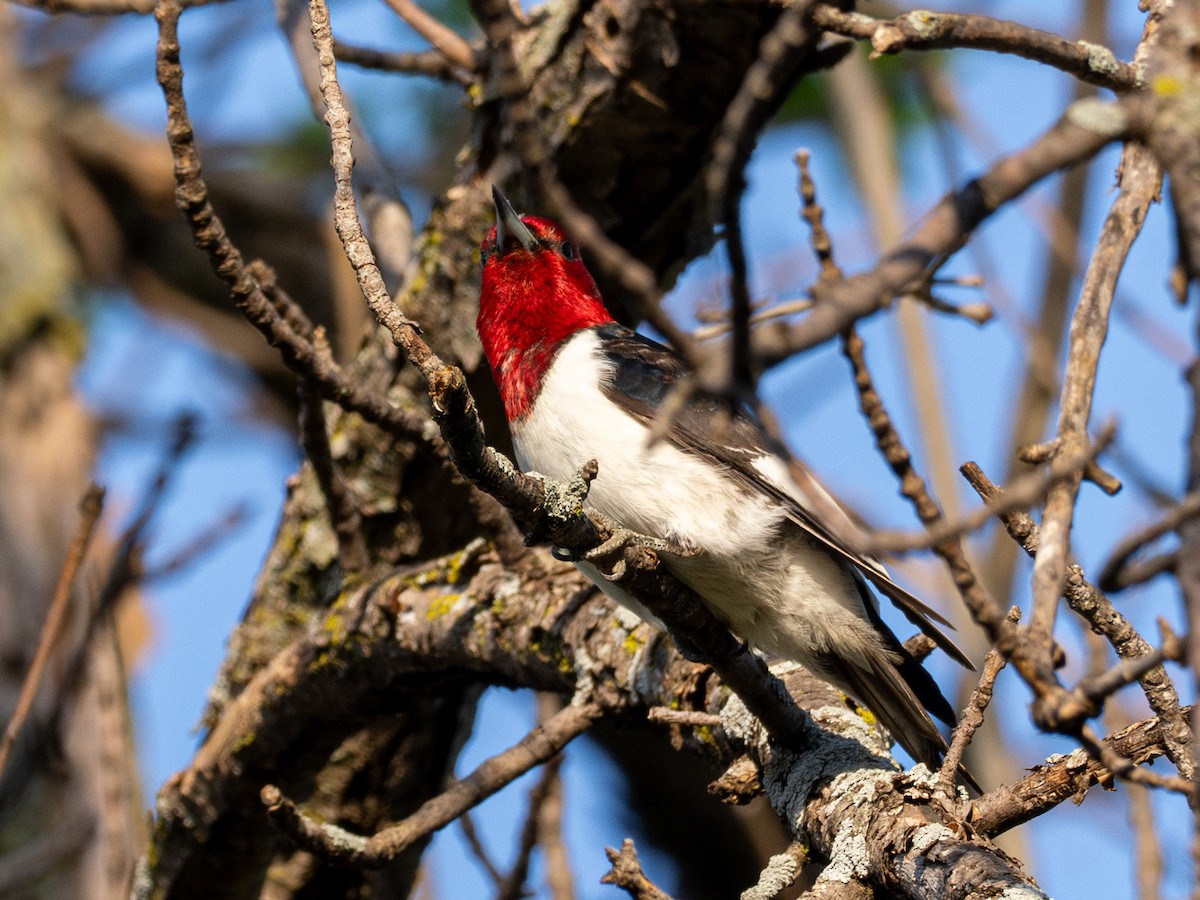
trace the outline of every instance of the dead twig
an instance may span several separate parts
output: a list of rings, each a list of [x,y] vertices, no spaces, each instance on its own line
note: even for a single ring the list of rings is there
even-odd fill
[[[1176,531],[1185,523],[1200,513],[1200,491],[1192,491],[1184,497],[1160,520],[1121,539],[1111,552],[1096,581],[1101,589],[1110,592],[1126,586],[1131,558],[1143,548],[1165,534]]]
[[[978,729],[983,725],[985,712],[992,699],[995,680],[1008,662],[994,646],[986,655],[980,676],[968,702],[967,707],[954,729],[949,746],[938,774],[939,786],[946,796],[953,798],[963,755]],[[1007,620],[1015,625],[1020,617],[1020,609],[1014,606],[1008,613]]]
[[[1030,508],[1043,500],[1054,485],[1077,475],[1111,444],[1116,434],[1111,425],[1105,427],[1090,444],[1074,455],[1056,459],[1042,472],[1031,472],[1016,479],[1011,487],[993,495],[984,506],[971,511],[952,521],[943,519],[935,523],[923,533],[896,532],[885,530],[875,531],[862,550],[873,553],[904,553],[927,549],[944,540],[961,537],[978,529],[994,516],[1002,518]],[[974,462],[967,462],[961,469],[978,468]]]
[[[671,897],[660,889],[649,880],[641,866],[633,841],[627,838],[623,841],[620,852],[611,848],[606,848],[605,853],[612,866],[609,872],[602,876],[601,883],[614,885],[624,890],[633,900],[671,900]]]
[[[239,505],[228,511],[212,524],[187,541],[185,545],[174,552],[166,559],[150,568],[144,568],[140,577],[143,582],[150,582],[169,577],[179,572],[227,538],[246,521],[248,514],[247,507]]]
[[[1017,783],[999,787],[973,802],[967,820],[983,834],[994,836],[1032,819],[1068,799],[1080,798],[1094,785],[1107,783],[1113,775],[1097,758],[1081,748],[1066,755],[1057,755],[1034,769]],[[1132,725],[1102,740],[1122,760],[1141,766],[1164,754],[1160,724],[1158,718],[1150,718]],[[1191,706],[1183,710],[1185,716],[1192,717],[1193,711]]]
[[[1110,142],[1128,137],[1139,128],[1139,109],[1133,97],[1112,105],[1088,100],[1071,105],[1060,120],[1031,145],[995,163],[987,172],[945,197],[923,217],[908,239],[887,253],[872,270],[829,285],[816,285],[813,295],[818,301],[811,313],[795,325],[778,324],[756,329],[753,347],[759,363],[768,367],[778,364],[794,354],[842,334],[852,323],[876,312],[895,297],[924,282],[964,245],[974,229],[995,212],[1047,175],[1092,157]]]
[[[306,815],[273,784],[262,788],[261,798],[271,818],[298,846],[332,862],[364,868],[378,867],[395,858],[415,841],[443,827],[526,772],[554,757],[573,739],[586,731],[601,714],[601,708],[593,703],[584,702],[568,706],[545,723],[536,727],[518,743],[485,761],[470,774],[424,804],[406,819],[369,837],[353,834],[337,826],[318,822]]]
[[[196,245],[208,254],[213,271],[225,282],[236,306],[280,353],[285,364],[300,376],[313,376],[327,398],[360,415],[394,435],[427,443],[435,454],[446,458],[445,450],[436,434],[431,433],[426,416],[395,408],[383,400],[363,390],[329,358],[322,358],[306,335],[311,328],[306,316],[276,282],[273,270],[260,261],[246,262],[232,242],[209,200],[209,191],[203,178],[193,130],[183,93],[177,27],[183,5],[179,2],[163,2],[156,11],[160,30],[155,71],[167,105],[167,133],[177,187],[175,200],[190,225]]]
[[[529,794],[526,818],[519,837],[517,858],[510,872],[500,885],[496,896],[498,900],[520,900],[526,894],[525,884],[528,877],[532,854],[540,839],[540,831],[542,810],[559,782],[559,772],[562,759],[561,754],[548,761],[543,767],[542,775]]]
[[[824,280],[841,279],[843,272],[834,260],[832,242],[824,223],[824,209],[816,202],[816,188],[809,169],[810,151],[801,150],[796,153],[794,158],[799,174],[798,187],[802,202],[801,215],[810,228],[810,245],[820,265],[819,279]],[[812,307],[810,300],[805,308]]]
[[[1067,357],[1059,405],[1060,412],[1051,452],[1054,458],[1075,453],[1089,443],[1087,432],[1101,348],[1105,339],[1117,280],[1133,242],[1140,232],[1147,210],[1158,195],[1161,173],[1144,147],[1132,144],[1126,147],[1122,159],[1122,187],[1107,215],[1084,276],[1083,283],[1072,320]],[[1028,628],[1032,641],[1042,647],[1048,665],[1053,644],[1052,637],[1068,561],[1070,533],[1079,486],[1085,473],[1081,472],[1050,487],[1044,506],[1032,580],[1032,608]],[[1093,480],[1104,481],[1097,471]]]
[[[929,530],[943,522],[942,512],[929,493],[922,478],[913,465],[911,455],[897,433],[874,385],[866,365],[863,340],[852,331],[843,336],[843,352],[850,363],[862,411],[875,435],[877,446],[899,481],[901,492],[912,504],[921,522]],[[951,535],[933,543],[932,549],[947,565],[964,601],[976,622],[985,628],[994,643],[1013,629],[1005,621],[1006,611],[1001,612],[978,578],[966,556],[959,537]]]
[[[906,12],[890,20],[875,19],[858,13],[846,12],[829,3],[818,3],[813,12],[813,24],[827,31],[870,42],[875,56],[909,50],[929,50],[963,47],[1016,55],[1055,67],[1087,82],[1118,92],[1135,90],[1139,85],[1138,73],[1131,64],[1118,60],[1112,51],[1100,45],[1083,41],[1069,41],[1057,35],[1011,21],[999,20],[982,15],[921,11]]]
[[[709,219],[721,223],[730,267],[730,318],[732,334],[728,372],[723,392],[734,402],[749,402],[754,396],[755,375],[750,358],[750,321],[752,306],[747,273],[747,262],[739,211],[745,186],[744,169],[758,133],[769,115],[777,107],[780,93],[790,87],[794,75],[804,56],[796,51],[812,39],[807,24],[811,11],[811,0],[788,6],[761,42],[757,59],[747,71],[737,93],[728,106],[713,148],[711,161],[704,174],[706,190],[710,201]]]
[[[479,65],[475,52],[469,43],[459,35],[425,10],[412,0],[386,0],[389,7],[415,31],[427,40],[438,53],[445,57],[448,62],[469,72],[475,71]]]
[[[69,547],[52,596],[36,650],[23,682],[16,706],[0,740],[0,778],[2,778],[21,730],[35,700],[44,672],[59,639],[69,606],[70,595],[80,567],[103,509],[105,490],[92,483],[80,501],[81,517]]]
[[[547,887],[553,900],[574,900],[575,895],[573,873],[563,831],[563,781],[561,773],[561,755],[550,762],[546,769],[553,767],[553,775],[547,777],[547,788],[536,807],[536,828],[537,840],[541,847]],[[540,694],[539,699],[539,714],[544,720],[562,709],[563,699],[555,694]]]
[[[432,50],[417,52],[390,52],[355,45],[334,39],[334,51],[338,60],[361,68],[429,76],[441,81],[465,86],[471,83],[473,75],[456,67],[440,51]]]
[[[504,876],[492,861],[474,825],[474,821],[469,811],[465,811],[458,819],[459,824],[471,852],[481,864],[495,887],[499,888],[504,883]]]
[[[1078,565],[1072,564],[1068,568],[1064,582],[1064,596],[1070,608],[1084,619],[1092,630],[1106,639],[1121,659],[1139,659],[1153,653],[1154,649],[1098,588],[1089,582]],[[1191,729],[1183,716],[1178,692],[1162,666],[1147,670],[1139,681],[1151,708],[1159,717],[1166,754],[1184,777],[1191,777],[1194,770],[1191,747]],[[1014,510],[999,514],[999,518],[1013,540],[1031,556],[1040,542],[1040,529],[1027,513]],[[975,463],[967,463],[962,469],[964,477],[989,505],[1003,498],[1005,491],[996,486]]]

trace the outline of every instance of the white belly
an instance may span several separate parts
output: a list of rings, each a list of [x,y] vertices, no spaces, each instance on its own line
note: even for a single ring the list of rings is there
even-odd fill
[[[551,366],[531,415],[513,425],[514,446],[520,467],[560,481],[569,479],[591,458],[600,466],[586,504],[627,529],[704,551],[694,558],[666,557],[669,568],[704,599],[711,610],[737,634],[761,650],[807,663],[835,642],[843,655],[856,643],[867,653],[879,647],[851,573],[787,519],[786,512],[768,497],[750,493],[744,485],[711,464],[665,440],[647,447],[645,427],[605,397],[599,388],[601,365],[595,354],[597,336],[584,332],[569,340]],[[642,614],[643,610],[614,585],[598,580],[591,566],[580,568],[611,596]],[[762,470],[769,479],[783,470],[773,458],[766,458]]]

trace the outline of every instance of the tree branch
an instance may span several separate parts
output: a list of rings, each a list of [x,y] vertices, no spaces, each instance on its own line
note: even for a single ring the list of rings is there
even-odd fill
[[[1127,137],[1135,130],[1135,105],[1126,100],[1113,105],[1085,100],[1071,105],[1064,116],[1032,145],[997,162],[990,170],[948,195],[923,217],[909,238],[886,255],[872,270],[835,283],[819,284],[812,289],[816,304],[810,314],[794,325],[773,322],[755,330],[754,350],[761,365],[773,366],[797,353],[840,335],[850,324],[879,310],[894,297],[918,287],[962,247],[974,229],[998,209],[1025,192],[1036,182],[1059,169],[1087,160],[1110,142]]]
[[[1057,68],[1082,80],[1118,92],[1130,91],[1141,87],[1135,67],[1118,59],[1109,48],[1085,41],[1069,41],[1057,35],[1011,21],[999,20],[987,16],[918,10],[904,13],[890,20],[875,19],[859,13],[844,11],[830,3],[818,3],[813,10],[813,24],[827,31],[870,42],[875,56],[896,53],[906,50],[931,50],[964,47],[1020,56]]]
[[[320,823],[306,816],[273,785],[263,787],[261,797],[269,815],[297,845],[332,862],[366,868],[381,866],[397,857],[416,841],[442,828],[525,773],[555,756],[572,740],[588,729],[604,712],[598,705],[585,700],[567,706],[546,722],[537,726],[515,745],[483,762],[470,775],[454,783],[442,793],[427,802],[416,812],[402,821],[366,838],[350,834],[343,829]]]
[[[999,788],[974,801],[967,820],[982,833],[995,836],[1032,819],[1069,799],[1082,800],[1085,793],[1094,785],[1111,782],[1112,773],[1094,756],[1082,748],[1036,767],[1016,784]],[[1159,718],[1151,718],[1134,724],[1104,739],[1104,744],[1125,760],[1142,766],[1165,753]],[[1185,707],[1182,713],[1189,718],[1193,717],[1193,707]]]

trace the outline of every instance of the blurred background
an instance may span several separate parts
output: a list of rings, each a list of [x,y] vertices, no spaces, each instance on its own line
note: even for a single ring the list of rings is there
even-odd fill
[[[292,381],[273,350],[235,313],[174,209],[161,94],[154,80],[154,19],[59,16],[9,5],[1,8],[5,91],[0,102],[0,499],[0,562],[12,576],[0,589],[3,710],[12,709],[89,477],[109,491],[98,543],[115,550],[165,467],[165,491],[140,537],[136,574],[115,591],[109,680],[91,678],[106,741],[97,760],[136,760],[116,785],[148,810],[159,786],[192,758],[205,701],[275,531],[287,480],[299,464]],[[806,147],[838,262],[849,271],[867,267],[945,192],[1005,153],[1025,145],[1055,121],[1079,87],[1060,71],[989,52],[957,51],[868,60],[865,51],[798,87],[752,156],[743,212],[754,297],[773,303],[801,297],[817,273],[799,212],[794,152]],[[1015,447],[1043,438],[1054,424],[1061,350],[1080,275],[1111,196],[1118,151],[1111,148],[1086,168],[1052,179],[995,217],[943,273],[981,281],[943,289],[954,303],[990,303],[996,316],[985,324],[898,308],[861,328],[883,397],[950,515],[977,503],[955,469],[971,459],[1001,483],[1011,478]],[[185,87],[215,203],[244,251],[268,260],[345,357],[363,334],[366,312],[331,229],[327,132],[312,116],[270,7],[243,2],[196,8],[183,17]],[[1097,572],[1115,543],[1183,491],[1190,399],[1182,376],[1194,355],[1193,312],[1174,303],[1166,283],[1175,252],[1168,213],[1156,207],[1126,266],[1099,377],[1093,422],[1115,421],[1120,431],[1106,463],[1125,483],[1115,498],[1084,485],[1075,526],[1073,550],[1086,572]],[[1061,898],[1184,896],[1190,883],[1190,816],[1184,800],[1122,786],[1046,814],[1007,839],[1048,894]],[[794,450],[872,525],[911,529],[916,526],[858,411],[847,364],[832,344],[807,353],[770,373],[761,388]],[[470,124],[458,85],[343,65],[342,82],[418,225],[451,181]],[[571,747],[563,770],[567,839],[579,897],[615,896],[597,880],[608,867],[601,849],[634,836],[649,874],[667,890],[682,890],[669,844],[626,804],[628,753],[589,738]],[[1104,44],[1128,60],[1144,21],[1134,1],[1060,3],[978,1],[937,8],[977,12]],[[1026,687],[1004,672],[977,768],[1011,779],[1072,743],[1032,730]],[[491,886],[456,824],[437,837],[422,890],[431,898],[484,896]],[[488,692],[460,772],[519,738],[535,719],[534,697],[497,689]],[[342,0],[332,10],[338,40],[399,51],[423,49],[424,43],[378,0]],[[685,270],[666,302],[677,319],[694,327],[726,302],[727,263],[720,247]],[[970,543],[996,594],[1025,601],[1030,565],[990,528]],[[523,780],[481,807],[474,819],[482,840],[501,860],[511,853],[529,785]],[[1118,594],[1119,608],[1149,637],[1157,616],[1184,630],[1174,582],[1159,580]],[[905,584],[953,618],[962,619],[956,595],[937,564],[918,555],[890,563]],[[1089,636],[1072,621],[1061,634],[1076,679],[1090,662]],[[428,8],[465,35],[477,36],[464,4],[438,1]],[[23,744],[12,765],[72,753],[70,731],[57,747]],[[1149,715],[1135,687],[1105,732]],[[0,847],[14,847],[35,826],[4,817]],[[59,817],[71,804],[47,779],[42,813]],[[960,674],[937,656],[927,664],[948,688]],[[130,721],[114,708],[124,672],[129,677]],[[54,719],[54,688],[38,701],[43,722]],[[195,438],[172,456],[182,416]],[[879,114],[848,116],[847,104],[870,101]],[[16,794],[12,769],[0,784],[0,804]],[[70,684],[70,666],[59,665],[55,684]],[[863,3],[865,13],[892,15],[887,6]],[[1100,851],[1137,841],[1139,853]]]

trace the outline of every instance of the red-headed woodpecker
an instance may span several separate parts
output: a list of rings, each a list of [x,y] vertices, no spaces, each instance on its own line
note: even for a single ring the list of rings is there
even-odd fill
[[[878,561],[855,553],[845,538],[855,526],[811,476],[795,479],[785,457],[749,412],[738,411],[718,430],[719,403],[696,395],[674,416],[663,439],[652,442],[649,435],[662,406],[686,370],[674,352],[614,322],[576,248],[556,225],[545,219],[518,216],[500,191],[493,190],[497,221],[482,245],[482,292],[477,327],[504,404],[519,466],[556,480],[568,481],[591,458],[600,465],[586,502],[614,524],[687,550],[684,555],[662,554],[671,572],[695,591],[718,619],[757,649],[801,663],[866,705],[915,759],[936,767],[946,746],[926,710],[950,724],[955,715],[930,675],[906,652],[879,615],[868,581],[899,605],[906,616],[965,666],[970,663],[928,619],[946,621],[893,582]],[[586,561],[578,567],[609,596],[644,616],[644,608]],[[819,493],[820,510],[834,510],[838,521],[819,521],[812,511]]]

